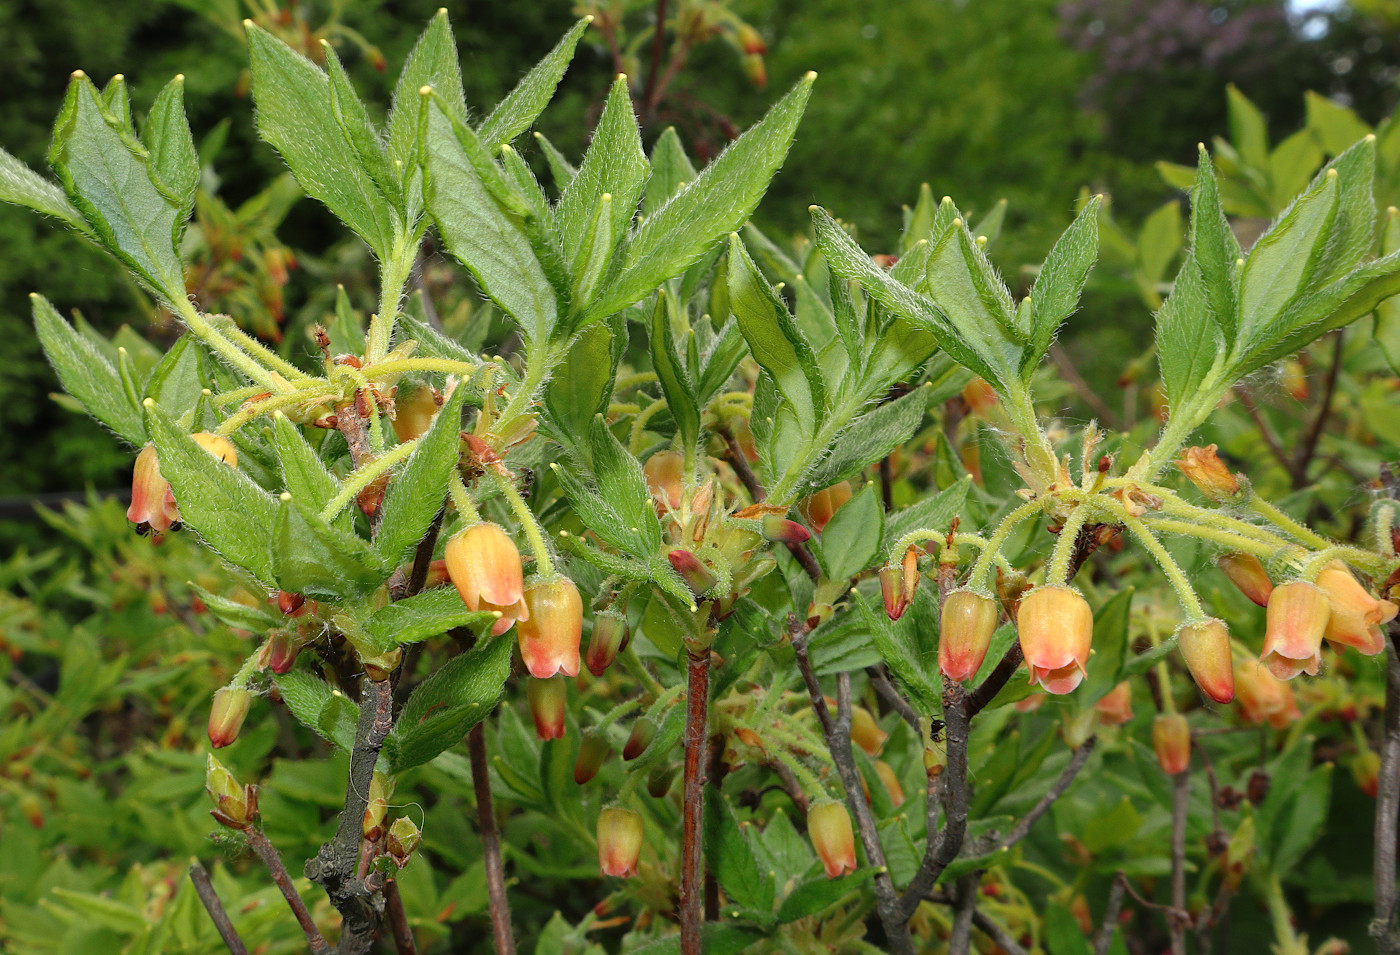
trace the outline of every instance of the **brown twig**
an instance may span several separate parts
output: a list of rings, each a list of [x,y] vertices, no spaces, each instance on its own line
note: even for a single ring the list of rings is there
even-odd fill
[[[821,725],[829,751],[845,792],[847,806],[856,822],[856,830],[865,851],[867,863],[875,869],[874,887],[877,903],[877,913],[885,932],[888,946],[893,955],[913,955],[914,948],[907,924],[908,919],[899,913],[899,900],[886,864],[883,848],[870,806],[865,800],[851,745],[851,705],[849,672],[837,676],[837,714],[832,718],[808,654],[806,629],[797,623],[795,615],[789,615],[789,629],[798,666],[808,690],[813,709]]]
[[[983,682],[971,693],[966,696],[965,709],[969,719],[973,717],[990,703],[1019,668],[1023,658],[1019,640],[1016,639],[998,664]]]
[[[1396,859],[1400,804],[1400,621],[1392,621],[1387,627],[1385,707],[1374,833],[1374,867],[1373,871],[1374,915],[1368,929],[1382,955],[1397,955],[1400,951],[1400,927],[1397,923]]]
[[[1172,911],[1167,918],[1170,935],[1172,955],[1186,955],[1185,932],[1190,923],[1190,915],[1185,910],[1186,894],[1185,869],[1185,841],[1190,780],[1189,772],[1180,772],[1173,777],[1172,827],[1171,834],[1171,885]]]
[[[1052,344],[1049,350],[1049,354],[1065,381],[1088,407],[1113,431],[1123,431],[1119,417],[1095,391],[1087,383],[1064,348],[1058,344]]]
[[[319,931],[304,902],[294,885],[276,849],[260,829],[251,826],[243,830],[249,846],[263,862],[297,920],[308,941],[310,951],[316,955],[330,952],[331,948]]]
[[[231,955],[248,955],[248,950],[232,924],[210,880],[208,873],[202,865],[196,861],[191,866],[189,874],[197,894],[209,915],[226,947]]]
[[[501,851],[490,784],[483,723],[478,723],[468,732],[467,740],[486,874],[491,920],[496,952],[500,955],[513,955],[515,948],[508,897],[506,891]]]
[[[339,950],[348,955],[368,955],[381,917],[377,892],[356,877],[362,837],[362,824],[374,767],[385,739],[392,727],[392,689],[389,680],[375,681],[365,678],[362,685],[361,710],[352,751],[344,807],[336,834],[305,866],[305,875],[325,889],[333,905],[342,915],[342,933]]]
[[[1018,943],[1005,928],[981,910],[974,907],[972,911],[972,920],[974,925],[990,937],[996,945],[1010,955],[1028,955],[1027,950]]]
[[[703,814],[705,751],[708,735],[708,705],[710,674],[709,650],[688,651],[686,720],[684,742],[683,839],[679,910],[682,955],[703,955],[702,930],[704,920],[703,899]]]
[[[1258,407],[1251,394],[1244,386],[1240,385],[1234,389],[1239,401],[1251,418],[1272,455],[1289,476],[1292,486],[1296,489],[1306,485],[1306,477],[1299,475],[1295,462],[1287,453],[1282,446],[1277,435]]]
[[[913,916],[920,903],[961,849],[966,833],[968,812],[967,755],[970,727],[967,701],[962,684],[945,677],[942,701],[947,760],[941,781],[944,827],[935,834],[930,827],[926,840],[925,854],[917,871],[899,898],[897,912],[906,921]],[[933,810],[929,807],[929,819],[932,824]]]
[[[1306,486],[1308,469],[1315,455],[1329,415],[1341,368],[1343,353],[1343,329],[1338,329],[1334,334],[1334,345],[1332,357],[1325,380],[1323,392],[1317,411],[1309,428],[1299,446],[1294,463],[1294,489]]]
[[[388,879],[383,888],[386,915],[391,931],[397,955],[417,955],[416,943],[412,932],[397,884],[396,879]]]
[[[923,731],[922,721],[911,705],[890,680],[884,664],[876,664],[866,668],[866,672],[877,695],[908,724],[918,737]]]
[[[667,7],[667,0],[656,0],[655,11],[655,22],[651,46],[651,52],[642,99],[643,113],[644,118],[649,120],[659,98],[657,82],[658,70],[661,59],[664,42]]]
[[[1096,736],[1090,736],[1079,748],[1074,751],[1068,764],[1043,797],[1019,820],[1010,833],[999,843],[998,848],[1003,850],[1008,849],[1026,837],[1036,822],[1070,786],[1089,758],[1096,744]]]
[[[948,955],[970,955],[971,929],[975,917],[978,877],[978,873],[974,871],[964,875],[957,880],[954,895],[955,900],[953,921],[947,949]]]
[[[1114,930],[1117,925],[1125,891],[1128,887],[1125,874],[1121,871],[1117,873],[1110,891],[1104,915],[1094,941],[1093,955],[1107,955],[1113,940]]]

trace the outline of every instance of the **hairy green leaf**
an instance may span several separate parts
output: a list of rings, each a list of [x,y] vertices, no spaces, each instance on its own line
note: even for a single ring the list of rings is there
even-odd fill
[[[459,453],[462,406],[468,389],[460,383],[438,412],[431,427],[418,439],[419,443],[402,469],[390,483],[383,504],[383,515],[375,542],[376,549],[386,563],[396,564],[420,541],[445,501],[449,475]]]
[[[384,745],[384,752],[392,775],[427,762],[460,741],[468,730],[489,715],[501,695],[510,670],[512,639],[499,637],[454,658],[436,671],[414,690]]]
[[[118,371],[95,346],[66,322],[43,296],[32,294],[31,301],[35,325],[43,350],[65,391],[80,402],[87,412],[131,444],[139,446],[147,441],[147,433],[142,411],[129,400]]]
[[[540,61],[492,111],[477,131],[483,143],[494,145],[512,142],[531,126],[551,99],[559,82],[572,60],[577,43],[591,22],[591,17],[579,20],[545,57]]]

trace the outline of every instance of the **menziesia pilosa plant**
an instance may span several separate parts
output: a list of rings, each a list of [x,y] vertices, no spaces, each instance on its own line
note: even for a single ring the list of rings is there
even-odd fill
[[[449,19],[440,11],[407,58],[384,123],[375,121],[328,44],[318,66],[251,21],[246,24],[258,129],[300,183],[368,247],[378,272],[378,307],[363,321],[341,289],[333,318],[276,350],[191,295],[183,235],[202,179],[177,77],[152,102],[138,131],[122,77],[102,88],[75,72],[54,130],[51,182],[4,154],[0,196],[56,218],[115,257],[186,330],[155,367],[144,370],[34,295],[35,328],[66,390],[137,453],[129,518],[143,534],[193,533],[243,581],[244,593],[200,593],[210,612],[266,640],[213,696],[208,738],[222,748],[278,704],[350,756],[341,825],[304,869],[337,913],[317,921],[258,823],[257,790],[208,757],[213,814],[270,867],[313,951],[368,952],[380,935],[413,949],[395,879],[428,837],[396,797],[466,740],[498,951],[515,946],[493,788],[509,811],[551,812],[609,878],[642,877],[584,921],[629,898],[630,947],[679,929],[681,951],[913,951],[938,943],[966,953],[974,935],[1013,953],[1070,917],[1109,951],[1126,891],[1141,908],[1135,929],[1182,952],[1188,932],[1208,941],[1246,877],[1269,906],[1280,952],[1308,951],[1291,924],[1280,879],[1306,849],[1284,840],[1306,780],[1250,774],[1247,795],[1228,798],[1209,765],[1209,840],[1187,840],[1197,750],[1232,700],[1247,723],[1284,731],[1301,719],[1294,678],[1356,669],[1359,656],[1387,655],[1387,710],[1396,713],[1397,474],[1384,470],[1351,539],[1327,537],[1197,439],[1244,381],[1371,314],[1400,288],[1400,215],[1378,219],[1373,190],[1379,149],[1389,169],[1396,148],[1372,135],[1338,151],[1247,251],[1235,239],[1212,157],[1200,149],[1182,264],[1154,319],[1162,427],[1115,431],[1043,418],[1041,367],[1096,263],[1103,202],[1089,196],[1020,298],[1004,285],[986,252],[1001,227],[1001,207],[975,225],[951,200],[921,193],[896,253],[868,254],[840,221],[813,205],[811,236],[777,243],[748,221],[795,135],[815,77],[807,75],[701,171],[669,129],[645,152],[629,77],[616,77],[577,165],[536,134],[544,185],[517,145],[546,106],[592,18],[585,18],[483,119],[468,111]],[[1133,851],[1155,853],[1170,881],[1156,890],[1112,861],[1113,836],[1066,836],[1082,877],[1035,903],[1010,872],[1022,842],[1091,764],[1104,773],[1139,755],[1170,822]],[[1352,772],[1378,798],[1375,935],[1384,951],[1400,951],[1394,882],[1400,724],[1373,751],[1359,725]],[[428,295],[406,293],[429,236],[464,266],[479,298],[469,345],[444,332]],[[731,25],[751,69],[762,38],[736,18]],[[1125,563],[1147,582],[1143,595],[1114,585]],[[1149,694],[1157,714],[1128,735]],[[1222,581],[1264,610],[1242,610]],[[897,812],[922,790],[924,812]]]

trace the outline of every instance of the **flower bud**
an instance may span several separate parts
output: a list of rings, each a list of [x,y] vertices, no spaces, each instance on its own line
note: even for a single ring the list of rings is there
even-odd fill
[[[748,54],[742,57],[742,65],[746,76],[753,85],[760,88],[766,86],[767,80],[766,64],[761,54]]]
[[[923,746],[923,761],[927,776],[932,778],[940,776],[946,768],[947,762],[947,749],[946,736],[942,730],[940,721],[930,733],[925,735]]]
[[[674,767],[662,765],[654,768],[648,776],[646,785],[648,793],[652,798],[660,799],[666,796],[676,778],[676,771]]]
[[[674,510],[680,507],[685,487],[684,458],[681,453],[674,451],[662,451],[654,454],[648,459],[643,468],[644,479],[659,511]]]
[[[582,622],[582,601],[575,584],[567,576],[534,582],[523,594],[527,613],[516,626],[522,658],[531,675],[538,678],[550,677],[560,672],[568,676],[577,676],[579,671]]]
[[[492,636],[503,633],[518,620],[528,619],[529,611],[523,597],[523,576],[519,552],[511,539],[501,527],[491,523],[477,523],[463,530],[449,540],[445,549],[445,558],[449,575],[464,603],[473,611],[500,612],[501,616],[492,627]]]
[[[1104,726],[1121,725],[1131,720],[1133,715],[1131,706],[1132,688],[1129,682],[1125,681],[1118,684],[1095,703],[1094,707],[1100,724]]]
[[[1320,588],[1306,581],[1295,580],[1275,588],[1269,599],[1266,610],[1266,630],[1261,660],[1274,676],[1284,680],[1291,679],[1303,671],[1315,676],[1321,661],[1320,646],[1331,615],[1328,597]]]
[[[1372,798],[1376,798],[1379,784],[1380,756],[1374,751],[1368,748],[1362,752],[1358,753],[1352,761],[1350,766],[1353,777],[1357,785],[1364,793]]]
[[[627,761],[633,760],[642,755],[655,737],[656,731],[656,725],[649,719],[642,717],[635,721],[622,752],[622,758]]]
[[[694,597],[701,598],[715,587],[719,578],[692,552],[682,549],[670,550],[667,556],[672,566],[680,575]]]
[[[1178,468],[1201,492],[1213,500],[1222,501],[1235,496],[1240,488],[1238,479],[1217,456],[1217,445],[1212,444],[1204,447],[1189,447],[1184,450],[1177,463]]]
[[[1378,599],[1365,590],[1342,561],[1332,561],[1323,568],[1316,580],[1316,585],[1327,596],[1331,611],[1323,637],[1335,646],[1349,646],[1357,649],[1365,655],[1375,655],[1384,649],[1384,638],[1378,627],[1396,617],[1397,607],[1393,602]]]
[[[1023,598],[1017,612],[1017,624],[1021,648],[1030,673],[1030,684],[1041,684],[1048,693],[1065,694],[1074,690],[1084,678],[1092,639],[1093,619],[1089,605],[1079,593],[1064,585],[1046,585],[1033,590]]]
[[[1190,755],[1190,730],[1185,716],[1178,713],[1160,713],[1155,717],[1152,729],[1153,746],[1160,766],[1168,775],[1175,775],[1186,771],[1189,765]]]
[[[387,816],[388,798],[392,792],[392,784],[384,773],[375,770],[372,776],[369,788],[369,797],[362,821],[362,833],[364,840],[377,841],[384,833],[383,825]]]
[[[818,491],[806,498],[798,504],[799,513],[819,534],[838,509],[852,498],[852,490],[849,481],[843,481]]]
[[[421,832],[412,819],[404,816],[395,820],[388,829],[385,846],[386,850],[400,870],[407,865],[409,858],[421,842]]]
[[[302,647],[300,638],[287,630],[277,629],[269,634],[267,645],[267,658],[268,666],[274,674],[283,675],[291,671]]]
[[[838,802],[827,801],[813,804],[807,811],[808,833],[814,847],[823,864],[828,878],[835,878],[855,870],[857,866],[852,826],[846,807]]]
[[[169,486],[161,474],[154,445],[147,444],[137,455],[133,473],[131,503],[127,511],[127,519],[137,525],[138,532],[142,534],[151,533],[158,535],[166,531],[179,520],[178,509],[171,503],[166,503]]]
[[[888,736],[879,726],[873,715],[864,707],[852,704],[850,739],[868,755],[873,757],[879,755]],[[824,698],[830,712],[834,715],[838,705],[836,700],[830,696]]]
[[[240,784],[227,769],[212,754],[207,757],[206,770],[206,790],[215,804],[215,809],[211,810],[211,815],[224,826],[235,829],[245,829],[251,824],[257,813],[256,790],[254,786]]]
[[[763,54],[768,51],[766,44],[756,29],[747,23],[741,23],[737,32],[737,42],[743,54]]]
[[[1254,818],[1247,814],[1230,838],[1222,863],[1222,882],[1232,891],[1237,890],[1248,872],[1250,863],[1255,850]]]
[[[582,737],[576,759],[573,775],[576,784],[583,785],[595,777],[611,750],[609,744],[600,734],[588,733]]]
[[[884,760],[874,760],[875,771],[890,797],[893,808],[899,808],[905,800],[905,795],[899,781],[892,768]]]
[[[637,874],[638,860],[644,837],[644,821],[639,813],[629,808],[613,806],[605,808],[600,812],[597,823],[597,841],[601,874],[606,876],[629,877]]]
[[[966,680],[975,675],[984,662],[999,616],[999,609],[996,601],[989,597],[966,589],[959,589],[950,593],[944,602],[941,613],[938,653],[940,670],[949,678],[956,681]]]
[[[970,412],[983,418],[989,417],[998,407],[998,399],[995,391],[983,378],[973,378],[962,390],[961,395]]]
[[[303,594],[277,590],[276,600],[279,611],[285,616],[299,616],[305,610],[305,599]]]
[[[1247,597],[1259,606],[1267,606],[1268,600],[1273,590],[1273,586],[1261,562],[1251,554],[1235,553],[1217,557],[1217,565],[1232,583]]]
[[[761,536],[767,541],[790,544],[802,544],[810,539],[810,532],[800,524],[777,515],[769,514],[760,520]]]
[[[602,676],[618,654],[627,636],[628,625],[625,617],[618,613],[604,610],[596,615],[592,632],[584,660],[587,669],[595,676]]]
[[[567,685],[563,677],[552,677],[545,679],[529,679],[527,686],[527,700],[536,729],[538,739],[542,741],[563,738],[565,731]]]
[[[234,742],[249,711],[251,700],[250,692],[244,686],[226,686],[215,693],[211,707],[208,725],[208,734],[211,744],[216,748],[222,748]]]
[[[1236,698],[1246,719],[1253,724],[1267,723],[1275,729],[1282,729],[1300,717],[1292,689],[1287,683],[1278,679],[1265,667],[1252,660],[1239,662],[1235,667]]]
[[[1177,630],[1178,648],[1193,678],[1204,693],[1217,703],[1229,703],[1234,699],[1235,691],[1229,636],[1225,624],[1217,619],[1210,618],[1199,622],[1183,625]]]
[[[395,413],[392,428],[401,444],[417,438],[427,431],[443,402],[430,386],[417,382],[406,382],[399,385],[394,401]]]

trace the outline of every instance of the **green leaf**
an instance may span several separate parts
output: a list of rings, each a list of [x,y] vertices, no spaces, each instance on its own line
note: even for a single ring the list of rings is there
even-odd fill
[[[819,553],[826,576],[833,580],[847,579],[868,568],[879,558],[883,531],[884,511],[874,484],[869,482],[836,512],[821,532]]]
[[[446,9],[442,7],[429,22],[408,57],[395,87],[388,123],[388,155],[391,161],[401,163],[404,175],[420,164],[419,147],[419,123],[422,109],[420,90],[425,86],[430,87],[446,102],[459,119],[465,119],[466,108],[456,44]]]
[[[1261,171],[1267,168],[1269,152],[1267,124],[1263,115],[1253,103],[1233,83],[1227,85],[1227,94],[1230,128],[1232,141],[1242,160],[1254,168]]]
[[[545,57],[541,60],[493,110],[477,131],[482,142],[492,146],[511,142],[532,125],[551,99],[559,82],[572,60],[576,46],[591,21],[588,17],[579,20]]]
[[[195,407],[202,395],[205,387],[205,379],[201,365],[201,351],[197,340],[188,331],[178,339],[168,352],[163,355],[145,382],[143,398],[150,397],[173,418],[178,418]]]
[[[85,75],[74,76],[56,124],[49,158],[72,204],[82,213],[101,243],[155,292],[173,303],[185,297],[184,275],[174,244],[184,224],[177,204],[161,192],[152,181],[147,169],[148,152],[124,129],[118,129],[99,103],[97,90]]]
[[[366,595],[384,581],[388,572],[369,543],[359,536],[326,523],[309,504],[285,492],[276,513],[269,553],[271,571],[274,580],[282,591],[305,594],[309,598],[340,602]]]
[[[1030,293],[1032,321],[1031,340],[1021,362],[1022,377],[1027,380],[1050,346],[1060,326],[1076,308],[1085,282],[1097,258],[1098,246],[1097,221],[1102,197],[1094,196],[1085,205],[1069,228],[1063,233],[1047,257]]]
[[[379,133],[345,72],[333,45],[323,39],[322,44],[325,53],[332,115],[362,172],[371,180],[381,196],[395,207],[401,216],[405,213],[403,193],[400,183],[401,173],[396,171],[387,155]]]
[[[597,259],[601,268],[611,261],[614,250],[627,233],[649,171],[626,79],[620,75],[613,84],[584,159],[576,174],[564,189],[555,209],[555,220],[573,280],[576,297],[575,309],[581,310],[588,304],[588,300],[579,300],[591,259]],[[605,205],[607,219],[590,228],[605,194],[611,197]],[[595,233],[592,242],[588,241],[590,232]]]
[[[294,671],[273,678],[289,711],[304,725],[347,753],[353,748],[359,712],[358,705],[316,675],[303,670]]]
[[[729,318],[702,351],[702,365],[697,388],[698,401],[703,405],[708,403],[730,379],[739,363],[747,353],[747,344],[736,322]],[[703,319],[692,328],[696,330],[703,329],[706,323]]]
[[[1296,779],[1280,778],[1274,784],[1283,787],[1296,787],[1296,793],[1284,810],[1275,817],[1269,833],[1272,851],[1270,861],[1272,869],[1277,872],[1288,872],[1294,868],[1322,834],[1327,822],[1331,792],[1332,764],[1324,764],[1311,771],[1300,784]]]
[[[1220,329],[1227,347],[1233,346],[1239,321],[1239,314],[1236,263],[1242,253],[1222,209],[1218,186],[1210,156],[1202,145],[1199,149],[1196,177],[1191,193],[1190,237],[1191,255],[1196,264],[1201,282],[1199,288],[1211,317]]]
[[[1155,210],[1146,218],[1138,235],[1136,255],[1142,279],[1153,286],[1162,280],[1172,260],[1180,250],[1182,242],[1180,203],[1173,199]]]
[[[232,628],[244,630],[259,635],[282,625],[284,621],[274,616],[263,607],[251,607],[209,591],[191,581],[187,584],[216,618]]]
[[[648,215],[656,212],[686,184],[695,181],[697,173],[684,148],[674,127],[667,127],[653,146],[650,162],[651,174],[645,189],[643,205]]]
[[[1400,375],[1400,303],[1392,298],[1379,302],[1375,310],[1374,340],[1381,349],[1392,371]],[[1400,250],[1400,211],[1391,206],[1387,211],[1386,219],[1382,229],[1380,247],[1383,257]]]
[[[186,116],[183,101],[183,75],[177,75],[157,96],[147,117],[143,130],[143,143],[149,151],[149,171],[175,202],[181,229],[194,208],[196,191],[200,180],[200,164]]]
[[[0,202],[12,203],[25,206],[39,213],[61,219],[74,229],[92,239],[97,239],[91,228],[81,214],[68,200],[59,186],[41,176],[7,151],[0,149]]]
[[[650,492],[646,484],[640,462],[627,451],[608,427],[603,415],[596,415],[589,424],[589,440],[593,472],[597,479],[599,490],[633,532],[640,531],[641,537],[646,543],[646,553],[651,553],[662,545],[661,529]]]
[[[923,420],[929,388],[922,386],[895,400],[878,406],[871,411],[857,417],[834,440],[829,452],[817,465],[805,483],[813,489],[819,489],[857,475],[867,467],[884,458],[912,437]]]
[[[1083,690],[1075,696],[1076,705],[1086,709],[1109,692],[1121,681],[1124,662],[1130,645],[1129,630],[1129,613],[1134,590],[1129,587],[1120,591],[1101,606],[1093,615],[1093,653],[1088,663],[1086,684]]]
[[[1305,96],[1308,129],[1312,131],[1325,151],[1333,155],[1338,155],[1371,132],[1371,128],[1352,110],[1335,102],[1316,92],[1308,91]]]
[[[867,865],[837,879],[829,879],[824,876],[807,881],[798,886],[784,898],[777,911],[777,920],[780,925],[817,914],[836,904],[853,892],[858,891],[862,884],[874,876],[875,870]]]
[[[385,743],[384,750],[392,775],[427,762],[461,740],[465,733],[488,715],[500,697],[509,674],[513,640],[507,637],[495,639],[453,659],[436,671],[414,690]]]
[[[631,240],[615,283],[589,311],[587,318],[606,316],[633,304],[699,259],[717,240],[739,228],[752,213],[786,155],[801,116],[805,108],[815,74],[808,74],[756,125],[743,134],[660,209],[648,216]]]
[[[652,363],[667,404],[667,408],[676,424],[677,436],[688,458],[692,456],[697,445],[700,431],[700,399],[676,347],[672,314],[674,300],[663,287],[658,292],[656,307],[652,311],[649,340]]]
[[[1257,241],[1246,260],[1240,283],[1240,337],[1245,348],[1249,348],[1270,328],[1289,305],[1309,287],[1325,253],[1338,205],[1339,175],[1330,169],[1317,176],[1312,186],[1287,209],[1273,227]]]
[[[147,441],[147,433],[141,409],[130,402],[119,373],[90,341],[66,322],[43,296],[30,294],[35,325],[43,350],[65,391],[79,401],[89,414],[133,445],[140,446]]]
[[[1331,225],[1328,238],[1316,268],[1310,277],[1310,285],[1314,287],[1330,282],[1354,269],[1364,254],[1371,250],[1375,235],[1376,206],[1373,190],[1376,168],[1375,136],[1368,136],[1335,159],[1325,169],[1336,170],[1339,193],[1335,219]]]
[[[814,206],[811,210],[817,241],[826,255],[830,269],[844,278],[859,281],[868,294],[886,308],[915,326],[931,334],[939,346],[954,359],[995,386],[1004,388],[1018,378],[1015,370],[1021,354],[1020,343],[1006,337],[1002,325],[993,321],[992,338],[976,337],[957,327],[935,302],[896,280],[876,266],[826,211]]]
[[[851,601],[894,678],[904,689],[918,712],[928,714],[941,712],[941,688],[930,675],[937,672],[936,662],[923,659],[923,650],[917,645],[911,626],[892,623],[885,615],[882,608],[874,609],[866,596],[853,594]]]
[[[280,462],[284,488],[297,499],[306,503],[309,508],[318,511],[326,506],[340,490],[339,482],[329,472],[316,452],[312,449],[298,426],[280,412],[274,412],[272,417],[274,440]],[[349,510],[345,509],[333,523],[348,531],[351,527]]]
[[[708,800],[706,807],[710,811],[705,834],[711,845],[708,851],[715,877],[726,894],[739,906],[763,913],[771,912],[774,900],[774,886],[772,881],[759,873],[757,859],[747,834],[741,826],[730,803],[722,799]]]
[[[418,439],[419,443],[398,475],[391,481],[383,503],[384,512],[374,546],[386,564],[396,564],[421,540],[439,510],[444,507],[450,471],[455,465],[459,452],[462,405],[467,393],[465,385],[460,383],[437,414],[431,427]]]
[[[146,426],[157,452],[162,476],[169,482],[179,506],[182,524],[195,531],[211,549],[265,583],[272,582],[270,553],[278,507],[274,499],[242,472],[221,462],[179,429],[165,412],[152,402],[145,407]]]
[[[976,246],[965,224],[955,221],[954,226],[933,243],[926,265],[923,289],[946,315],[959,333],[986,343],[1007,342],[1019,352],[1023,342],[1027,341],[1030,330],[1020,322],[1009,292],[982,250]]]
[[[1061,902],[1050,902],[1045,909],[1044,929],[1046,946],[1050,955],[1090,955],[1090,946],[1074,915]]]
[[[1189,254],[1181,266],[1171,294],[1157,313],[1155,335],[1163,385],[1170,408],[1175,413],[1195,396],[1198,388],[1221,359],[1224,348],[1219,327],[1211,318],[1211,310],[1207,301],[1200,272],[1194,254]]]
[[[363,634],[379,652],[386,652],[397,645],[420,642],[458,627],[480,628],[496,619],[491,612],[473,612],[465,605],[454,587],[438,587],[389,604],[373,613],[361,623]]]
[[[485,293],[519,324],[528,342],[542,344],[548,340],[558,314],[555,293],[522,229],[493,202],[468,156],[463,140],[471,141],[470,130],[444,112],[436,97],[428,101],[427,155],[425,161],[427,206],[449,251],[471,271]]]
[[[388,260],[393,250],[396,229],[390,203],[368,173],[335,117],[328,76],[303,56],[254,23],[244,21],[250,52],[258,133],[277,150],[307,194],[320,201],[369,244],[379,261]]]
[[[534,137],[541,148],[552,176],[556,190],[561,193],[568,185],[577,173],[577,169],[568,160],[542,133],[535,132]]]
[[[756,361],[771,375],[780,392],[792,407],[802,428],[810,432],[815,430],[826,417],[826,394],[821,372],[811,348],[788,312],[786,305],[763,277],[735,233],[729,239],[729,292],[731,309]]]
[[[1178,639],[1173,635],[1154,647],[1132,657],[1123,666],[1120,676],[1120,680],[1128,680],[1145,672],[1176,649]]]
[[[619,354],[626,344],[625,337],[621,341],[610,323],[597,323],[584,330],[572,344],[567,355],[547,383],[544,394],[545,420],[553,437],[568,449],[578,451],[595,414],[605,413],[611,398]],[[626,325],[621,325],[618,330],[625,334]]]

